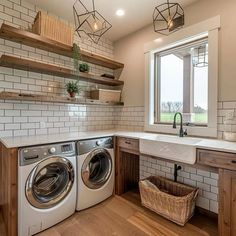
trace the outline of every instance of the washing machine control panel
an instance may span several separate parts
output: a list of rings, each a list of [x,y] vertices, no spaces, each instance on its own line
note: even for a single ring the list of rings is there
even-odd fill
[[[22,148],[23,149],[19,149],[19,163],[21,166],[31,164],[39,161],[45,158],[52,156],[60,156],[64,157],[69,156],[74,156],[76,155],[75,150],[75,143],[73,142],[69,142],[71,143],[66,143],[50,145],[39,146]]]
[[[81,155],[87,153],[96,148],[101,148],[112,149],[113,147],[113,137],[106,137],[102,138],[92,139],[79,141],[77,144],[78,154]]]

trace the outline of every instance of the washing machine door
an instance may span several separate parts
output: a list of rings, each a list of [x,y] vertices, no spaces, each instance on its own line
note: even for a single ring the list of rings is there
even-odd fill
[[[27,180],[26,185],[26,196],[28,200],[31,205],[37,208],[43,209],[50,208],[54,206],[63,200],[69,193],[73,185],[74,181],[74,171],[73,167],[71,163],[68,159],[61,157],[53,156],[55,157],[50,157],[44,160],[37,165],[31,172]]]
[[[81,173],[81,177],[84,183],[88,188],[93,189],[98,189],[105,185],[106,183],[109,179],[112,172],[112,159],[110,154],[106,149],[100,148],[102,149],[96,149],[89,153],[89,154],[86,158],[82,166]]]

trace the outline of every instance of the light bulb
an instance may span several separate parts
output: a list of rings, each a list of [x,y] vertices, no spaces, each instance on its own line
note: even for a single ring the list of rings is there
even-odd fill
[[[97,22],[95,21],[94,25],[94,29],[97,30],[98,28]]]
[[[167,22],[168,29],[171,29],[172,28],[174,24],[173,25],[173,21],[171,17],[172,16],[169,16]]]

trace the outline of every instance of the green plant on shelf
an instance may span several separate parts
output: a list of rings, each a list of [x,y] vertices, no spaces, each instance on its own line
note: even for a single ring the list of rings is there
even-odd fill
[[[72,99],[73,98],[77,95],[75,94],[79,94],[80,90],[81,90],[78,84],[78,81],[75,82],[71,81],[67,83],[66,82],[65,88],[66,86],[66,89]]]
[[[88,73],[89,71],[89,65],[86,63],[81,63],[79,66],[80,73],[81,72],[83,72]]]

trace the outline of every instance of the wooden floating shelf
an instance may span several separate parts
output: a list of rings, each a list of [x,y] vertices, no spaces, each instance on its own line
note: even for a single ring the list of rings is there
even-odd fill
[[[12,68],[40,73],[41,73],[58,76],[61,77],[73,79],[77,79],[77,76],[75,75],[73,70],[66,68],[48,64],[36,61],[15,57],[14,56],[2,55],[0,59],[0,66],[11,68]],[[87,73],[80,72],[79,76],[79,80],[84,81],[100,84],[112,86],[119,86],[124,84],[124,82],[118,80],[105,78],[103,77],[97,76]]]
[[[8,92],[1,92],[0,95],[0,99],[7,100],[27,101],[43,102],[71,104],[91,105],[95,105],[114,106],[122,106],[125,104],[122,102],[106,102],[84,98],[73,98],[58,96],[53,96],[37,95],[24,93]]]
[[[72,47],[65,45],[61,43],[41,36],[30,32],[26,31],[10,26],[6,24],[2,24],[1,28],[0,29],[0,37],[8,40],[27,45],[28,46],[35,47],[40,49],[45,50],[62,55],[69,57],[72,57]],[[81,55],[84,61],[94,64],[112,69],[120,69],[124,68],[124,64],[121,63],[110,59],[105,57],[100,56],[83,50],[81,50]]]

